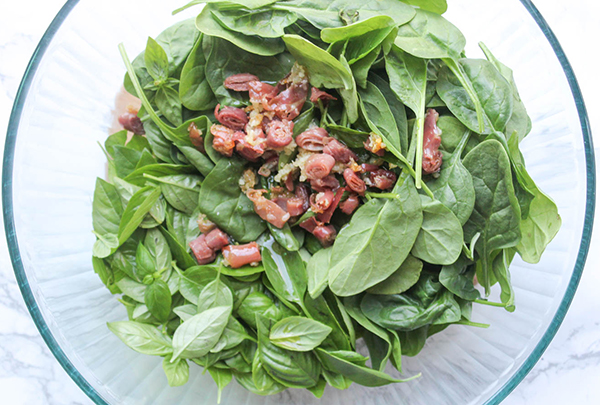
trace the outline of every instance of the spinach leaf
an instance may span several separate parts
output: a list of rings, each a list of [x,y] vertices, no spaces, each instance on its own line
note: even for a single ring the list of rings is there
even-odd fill
[[[443,266],[439,276],[439,280],[441,284],[454,294],[463,299],[470,301],[480,298],[480,292],[474,288],[474,283],[475,269],[471,266],[469,261],[462,255],[456,262],[450,265]]]
[[[123,209],[119,195],[115,186],[97,177],[94,194],[92,216],[94,232],[98,238],[93,247],[93,253],[95,257],[102,258],[109,256],[120,244],[117,236],[119,231],[119,226],[121,219]]]
[[[232,374],[231,370],[213,367],[208,368],[209,373],[217,385],[218,390],[217,399],[217,403],[220,403],[223,389],[231,382],[233,374]]]
[[[317,321],[307,318],[296,316],[285,318],[279,321],[272,326],[269,337],[271,343],[281,348],[293,351],[300,351],[304,352],[312,350],[321,344],[326,337],[332,332],[332,328]]]
[[[472,131],[483,134],[489,134],[495,130],[500,131],[504,130],[512,114],[513,108],[513,102],[512,89],[506,80],[490,62],[484,60],[468,59],[460,59],[457,66],[464,71],[466,80],[470,82],[475,92],[475,96],[481,105],[484,113],[483,118],[484,128],[480,127],[474,102],[468,94],[467,90],[457,76],[452,74],[448,67],[444,67],[440,70],[437,85],[437,92],[450,110],[460,121]]]
[[[141,158],[142,154],[141,152],[124,146],[115,145],[113,148],[114,161],[117,177],[124,178],[132,172],[134,171],[137,165]]]
[[[249,103],[246,93],[231,91],[225,88],[223,84],[226,78],[232,75],[240,73],[250,73],[259,77],[262,81],[277,82],[285,77],[289,72],[294,62],[288,53],[280,53],[283,49],[274,56],[260,56],[243,50],[223,39],[204,37],[204,44],[206,59],[206,78],[219,103],[229,106],[242,107]]]
[[[281,229],[276,227],[269,223],[267,224],[269,231],[277,243],[284,248],[289,251],[298,251],[302,245],[298,240],[292,231],[292,230],[287,222]]]
[[[164,135],[157,125],[153,121],[148,119],[143,122],[144,128],[146,134],[146,138],[156,157],[164,162],[169,163],[174,163],[171,157],[170,153],[171,147],[171,143]]]
[[[343,99],[349,121],[352,123],[358,118],[358,102],[355,82],[348,64],[342,56],[340,61],[326,51],[320,48],[309,41],[297,35],[284,35],[283,39],[289,51],[299,64],[307,68],[310,74],[310,79],[311,85],[318,88],[323,87],[333,89],[337,89]]]
[[[185,156],[189,161],[203,176],[207,176],[214,167],[214,163],[206,156],[193,147],[187,146],[178,146],[178,148]]]
[[[184,10],[193,6],[201,4],[216,3],[229,3],[246,8],[251,10],[267,6],[271,4],[276,2],[278,0],[231,0],[226,2],[223,0],[193,0],[172,12],[176,14]]]
[[[183,174],[196,174],[196,169],[191,166],[187,166],[172,164],[155,164],[142,167],[135,170],[129,175],[122,180],[137,186],[144,186],[148,180],[148,176],[159,177]]]
[[[178,126],[182,124],[182,107],[178,91],[169,86],[161,86],[157,91],[154,100],[158,108],[166,119],[174,125]]]
[[[350,128],[345,127],[340,125],[327,125],[326,128],[329,133],[329,135],[337,139],[345,144],[351,148],[364,148],[364,143],[369,139],[370,133],[365,132]]]
[[[305,312],[310,318],[328,326],[333,330],[331,332],[321,344],[324,349],[333,350],[341,349],[344,350],[352,350],[354,343],[351,339],[348,333],[345,332],[334,312],[329,304],[323,295],[321,295],[314,299],[309,296],[305,296],[304,301]]]
[[[162,356],[171,354],[173,351],[171,338],[163,334],[154,326],[132,321],[120,321],[107,323],[108,328],[128,346],[134,350],[142,354]]]
[[[464,225],[472,213],[475,202],[475,191],[473,185],[473,180],[469,172],[464,166],[461,159],[462,152],[470,136],[468,129],[464,134],[459,144],[451,155],[444,154],[444,160],[440,174],[437,179],[431,179],[427,184],[437,200],[438,200],[452,211],[460,221],[461,225]]]
[[[215,346],[224,330],[231,312],[231,306],[224,306],[209,309],[198,314],[183,323],[177,328],[173,337],[173,362],[178,358],[192,358],[204,356]]]
[[[462,251],[463,241],[463,234],[462,225],[458,219],[449,208],[444,205],[439,201],[433,200],[426,196],[421,196],[421,204],[423,211],[423,220],[421,228],[411,252],[416,257],[431,264],[444,265],[448,265],[454,263],[458,258]]]
[[[532,123],[531,119],[528,115],[525,106],[520,97],[514,78],[513,71],[505,65],[500,62],[481,41],[479,45],[489,62],[491,62],[501,74],[508,82],[512,88],[513,104],[513,111],[510,120],[507,122],[505,132],[507,134],[511,134],[515,131],[517,131],[519,142],[529,134],[532,128]]]
[[[408,151],[408,140],[409,136],[408,132],[406,112],[405,106],[401,100],[392,89],[390,83],[376,74],[369,75],[369,81],[377,87],[384,97],[389,107],[396,122],[396,124],[400,138],[401,152],[406,155]]]
[[[522,237],[516,248],[523,260],[529,263],[538,263],[546,247],[556,235],[561,225],[561,219],[556,204],[545,194],[540,190],[525,169],[524,159],[518,148],[519,137],[513,135],[508,142],[511,160],[519,182],[534,195],[534,197],[529,207],[529,214],[526,219],[522,219],[520,227]]]
[[[390,295],[403,293],[416,284],[423,268],[423,262],[411,255],[409,255],[399,268],[386,279],[367,290],[370,294]]]
[[[386,385],[391,383],[406,382],[411,380],[420,376],[420,374],[411,378],[402,380],[393,378],[385,373],[352,363],[328,351],[318,348],[316,352],[325,369],[338,373],[360,385],[371,387],[376,387]]]
[[[405,261],[419,232],[423,216],[418,195],[411,178],[400,178],[393,191],[399,197],[383,201],[374,198],[362,206],[355,212],[349,224],[341,230],[333,246],[328,279],[331,290],[338,296],[348,296],[357,294],[387,278],[397,269],[397,263]]]
[[[258,350],[261,362],[264,368],[276,381],[289,387],[298,388],[308,388],[317,384],[321,370],[321,365],[313,353],[307,352],[290,351],[279,348],[270,342],[269,337],[272,320],[257,314],[256,316],[258,343]]]
[[[399,152],[402,148],[400,139],[400,134],[395,119],[389,106],[383,95],[374,84],[367,82],[366,89],[359,89],[360,105],[364,117],[371,130],[381,135],[385,140],[386,144],[391,143]]]
[[[205,179],[202,185],[199,196],[199,210],[220,228],[240,242],[248,242],[256,240],[266,228],[265,222],[255,213],[253,204],[240,189],[238,183],[244,169],[244,162],[239,159],[226,159],[218,162],[215,167]]]
[[[406,3],[415,6],[419,7],[420,9],[430,11],[441,15],[447,11],[447,4],[446,0],[400,0]]]
[[[333,248],[327,248],[318,251],[312,256],[307,265],[308,291],[311,297],[315,299],[324,291],[328,284],[328,271],[330,267],[330,261]]]
[[[281,10],[264,9],[256,10],[232,9],[230,10],[214,8],[211,10],[213,17],[222,25],[232,31],[247,35],[252,35],[264,38],[279,38],[285,34],[285,28],[293,24],[297,19],[297,15]]]
[[[294,251],[287,251],[271,238],[262,244],[261,253],[266,275],[276,291],[287,300],[301,304],[307,288],[307,276],[305,264],[298,252]]]
[[[164,197],[171,206],[191,216],[198,205],[199,187],[201,183],[201,177],[194,175],[174,175],[159,177],[155,177],[147,174],[145,177],[159,184]]]
[[[348,4],[347,0],[335,0],[328,2],[324,2],[316,0],[290,0],[292,1],[280,2],[272,6],[272,8],[283,10],[288,10],[296,13],[308,21],[314,26],[322,30],[334,27],[341,27],[357,20],[358,21],[372,17],[384,15],[392,17],[395,21],[396,25],[401,25],[406,23],[414,17],[415,13],[414,8],[394,0],[367,0],[360,3],[362,4]]]
[[[255,36],[250,36],[229,30],[220,24],[213,14],[214,6],[208,3],[202,10],[196,19],[196,26],[199,31],[207,36],[217,37],[228,41],[245,51],[255,54],[265,56],[271,56],[281,53],[284,49],[283,44],[279,38],[263,38]]]
[[[463,164],[472,175],[476,197],[474,211],[464,227],[466,240],[470,240],[478,231],[482,234],[476,245],[476,249],[480,256],[482,269],[482,278],[477,277],[488,295],[491,285],[489,277],[493,255],[496,250],[514,247],[518,244],[521,238],[520,226],[521,218],[520,209],[514,192],[510,162],[502,145],[497,140],[486,140],[473,149],[465,158]]]
[[[371,68],[373,64],[381,53],[381,45],[372,50],[366,55],[351,65],[351,70],[357,85],[362,88],[367,88],[367,79]]]
[[[492,263],[492,271],[501,288],[501,293],[500,295],[501,301],[504,305],[506,310],[510,312],[515,312],[515,294],[511,282],[509,266],[516,252],[516,249],[503,249],[497,254]]]
[[[216,101],[207,79],[205,69],[207,62],[202,47],[203,34],[201,34],[188,57],[188,58],[182,69],[179,87],[179,94],[182,104],[190,110],[199,111],[211,109],[216,105]]]
[[[379,29],[395,26],[395,21],[391,18],[385,15],[379,15],[362,20],[349,25],[340,27],[326,28],[321,31],[321,39],[327,43],[332,43],[346,40],[366,34]]]
[[[184,269],[187,269],[191,267],[196,265],[197,263],[188,252],[187,250],[173,234],[161,226],[159,229],[165,238],[171,250],[173,257],[176,261],[177,265]]]
[[[162,366],[168,381],[169,386],[174,387],[181,386],[187,383],[189,379],[189,366],[186,360],[182,359],[178,359],[175,363],[171,363],[171,356],[169,355],[163,359]]]

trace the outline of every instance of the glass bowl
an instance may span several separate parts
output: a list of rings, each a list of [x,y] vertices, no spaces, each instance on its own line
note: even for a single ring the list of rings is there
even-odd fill
[[[45,341],[64,368],[90,398],[98,404],[179,404],[216,403],[217,389],[210,376],[193,366],[189,383],[183,387],[169,388],[161,367],[161,358],[139,355],[121,343],[106,327],[106,322],[126,319],[125,308],[105,289],[92,269],[91,205],[95,178],[105,174],[105,157],[96,142],[105,140],[115,122],[116,112],[123,109],[121,84],[125,70],[116,46],[123,41],[132,57],[143,48],[148,35],[154,36],[174,22],[195,14],[197,9],[172,18],[173,2],[132,0],[68,1],[47,31],[30,62],[15,103],[8,131],[4,160],[3,197],[6,233],[16,276],[29,309]],[[305,391],[291,390],[267,399],[248,393],[235,382],[224,391],[222,404],[452,404],[497,404],[506,397],[533,367],[555,334],[574,295],[588,252],[594,212],[595,177],[593,149],[584,103],[573,72],[554,35],[532,3],[526,0],[451,0],[447,17],[466,34],[469,57],[482,57],[476,43],[481,40],[513,70],[523,98],[533,120],[533,131],[521,145],[532,177],[556,201],[564,224],[538,265],[529,265],[517,259],[510,268],[517,297],[517,312],[510,314],[498,308],[476,306],[473,319],[491,324],[489,330],[455,326],[429,340],[423,352],[415,358],[406,358],[403,365],[408,376],[421,371],[424,376],[413,382],[372,389],[354,385],[346,392],[328,388],[321,402]]]

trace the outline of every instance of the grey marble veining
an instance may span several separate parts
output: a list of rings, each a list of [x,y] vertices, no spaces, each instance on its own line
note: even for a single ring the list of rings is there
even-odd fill
[[[594,236],[586,270],[570,311],[556,337],[539,362],[523,382],[504,402],[509,405],[588,404],[600,404],[600,293],[600,274],[596,270],[600,262],[600,242],[597,231]],[[13,405],[75,405],[92,403],[68,376],[50,352],[35,327],[25,306],[12,271],[5,239],[0,237],[0,383],[1,403]],[[26,65],[40,38],[53,17],[63,4],[62,0],[38,0],[31,2],[4,2],[0,7],[0,135],[5,132],[13,100]],[[590,62],[587,50],[597,46],[592,39],[600,37],[600,30],[596,20],[600,6],[585,0],[574,0],[568,3],[555,0],[542,0],[537,4],[563,44],[577,74],[587,102],[593,127],[600,135],[600,100],[592,94],[600,88],[595,63]],[[3,150],[3,139],[0,143],[0,151]]]

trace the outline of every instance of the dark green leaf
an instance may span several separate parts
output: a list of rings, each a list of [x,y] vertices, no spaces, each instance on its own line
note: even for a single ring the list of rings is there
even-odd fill
[[[399,268],[385,280],[368,289],[367,291],[372,294],[386,295],[399,294],[405,292],[417,282],[421,273],[423,266],[423,262],[422,262],[410,254]]]

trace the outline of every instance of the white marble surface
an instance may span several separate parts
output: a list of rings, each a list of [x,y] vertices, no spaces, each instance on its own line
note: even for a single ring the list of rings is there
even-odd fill
[[[570,310],[556,337],[542,358],[525,380],[505,401],[506,405],[600,404],[600,293],[600,274],[596,270],[600,262],[600,235],[598,230],[594,236],[588,262],[580,286]],[[0,241],[0,387],[1,403],[13,405],[71,405],[92,403],[79,389],[54,358],[41,338],[28,313],[15,280],[4,237]],[[0,152],[3,148],[3,139],[13,101],[26,65],[45,29],[63,4],[63,0],[36,0],[25,2],[0,0],[0,139]],[[536,4],[558,36],[575,70],[584,93],[593,129],[597,133],[596,145],[600,145],[600,99],[594,93],[600,90],[600,80],[597,72],[598,56],[590,57],[589,50],[598,48],[597,40],[600,36],[600,26],[597,19],[600,11],[600,5],[592,0],[537,0]]]

